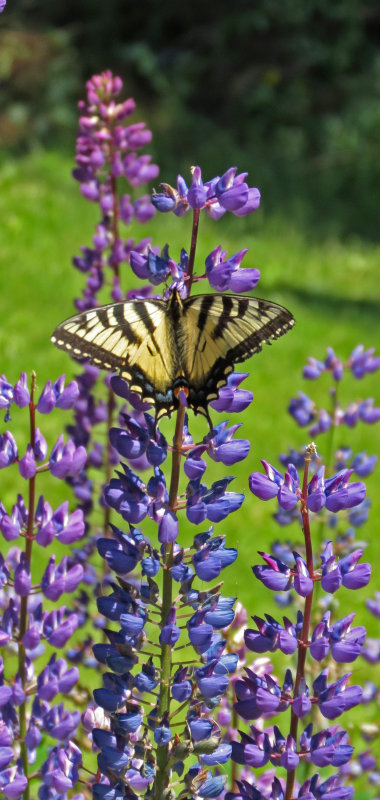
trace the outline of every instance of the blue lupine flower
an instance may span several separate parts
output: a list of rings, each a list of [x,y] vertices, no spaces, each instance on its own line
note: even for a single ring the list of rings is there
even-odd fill
[[[122,429],[118,428],[111,428],[109,432],[109,436],[111,444],[115,448],[122,458],[132,459],[139,458],[146,450],[148,439],[148,431],[129,415],[123,414],[123,420],[126,427]]]
[[[160,520],[159,524],[158,535],[158,540],[164,544],[175,541],[177,539],[179,530],[178,520],[175,514],[171,511],[166,511],[163,515]]]
[[[180,631],[179,627],[175,624],[176,620],[176,612],[174,606],[170,610],[166,620],[166,624],[162,628],[160,634],[159,640],[161,644],[173,646],[178,640],[180,636]]]
[[[233,607],[237,598],[220,596],[218,598],[214,598],[203,606],[203,610],[205,610],[205,622],[212,625],[214,629],[219,630],[228,627],[233,621],[235,614]]]
[[[210,581],[218,577],[222,569],[236,560],[238,551],[234,548],[225,548],[224,543],[224,539],[219,538],[215,540],[208,542],[195,553],[192,560],[196,574],[201,580]]]
[[[154,740],[158,746],[163,746],[167,745],[170,741],[172,737],[172,733],[168,724],[166,716],[159,725],[155,728],[154,733]]]
[[[214,669],[217,663],[217,659],[207,663],[205,666],[195,670],[195,679],[200,691],[205,697],[210,698],[223,694],[228,686],[228,676],[225,674],[219,674],[214,672]]]
[[[220,775],[213,776],[209,772],[206,779],[197,787],[197,794],[202,798],[213,798],[218,797],[221,793],[225,785],[228,776]]]
[[[190,522],[195,524],[199,524],[207,518],[212,522],[218,522],[226,518],[227,515],[239,509],[244,499],[244,495],[238,493],[224,491],[232,478],[226,478],[213,483],[210,490],[198,480],[189,481],[187,495],[187,516]]]
[[[105,499],[108,505],[116,510],[129,522],[133,524],[141,522],[148,512],[149,498],[145,486],[139,477],[129,469],[126,465],[123,465],[124,474],[117,471],[118,478],[112,478],[109,484],[105,487],[104,492]]]
[[[140,555],[135,543],[119,530],[111,524],[112,529],[116,538],[115,539],[105,538],[99,538],[96,543],[99,554],[105,559],[108,565],[116,574],[123,575],[133,571],[140,559]]]
[[[194,648],[201,654],[207,650],[211,643],[213,635],[213,629],[212,624],[206,623],[204,620],[206,612],[202,610],[196,612],[189,620],[187,624],[189,639]]]
[[[196,742],[201,741],[210,737],[213,731],[214,727],[213,723],[208,719],[204,717],[199,717],[195,715],[188,717],[187,721],[190,731],[192,739]]]
[[[230,759],[232,750],[232,745],[228,743],[225,743],[218,746],[213,752],[209,754],[200,754],[199,759],[200,763],[209,766],[215,766],[226,763]]]

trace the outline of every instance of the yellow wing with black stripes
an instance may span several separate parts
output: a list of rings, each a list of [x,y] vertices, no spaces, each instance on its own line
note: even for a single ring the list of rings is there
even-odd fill
[[[183,387],[193,412],[208,415],[208,403],[218,395],[219,388],[226,384],[228,375],[233,369],[234,364],[243,361],[260,350],[263,344],[281,336],[294,325],[294,319],[289,311],[273,302],[237,295],[200,295],[183,299],[175,289],[168,300],[136,300],[95,308],[72,317],[59,325],[54,332],[52,340],[56,346],[67,351],[76,359],[87,359],[98,367],[117,372],[128,381],[130,388],[155,406],[157,418],[173,411],[178,405],[177,392]]]
[[[185,301],[184,339],[186,343],[187,373],[189,384],[189,406],[196,406],[198,412],[206,413],[207,404],[218,396],[219,388],[227,383],[228,374],[232,372],[235,364],[243,361],[261,350],[264,343],[269,343],[285,334],[295,323],[293,316],[287,309],[273,302],[244,296],[223,294],[215,295],[193,296]]]

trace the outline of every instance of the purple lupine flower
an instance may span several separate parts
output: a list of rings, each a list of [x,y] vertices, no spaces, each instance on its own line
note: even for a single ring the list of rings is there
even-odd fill
[[[12,800],[12,798],[16,798],[16,800],[21,797],[28,785],[28,780],[24,774],[21,766],[18,764],[5,769],[0,772],[0,789],[4,795],[8,800]]]
[[[243,460],[247,457],[250,448],[250,444],[248,440],[240,439],[233,440],[234,434],[242,424],[235,425],[228,428],[228,422],[222,422],[214,427],[212,434],[208,434],[205,438],[207,442],[207,451],[213,460],[219,461],[228,466]]]
[[[380,420],[380,407],[374,407],[374,402],[373,398],[369,398],[364,401],[358,406],[358,415],[360,419],[364,422],[368,424],[373,424]]]
[[[207,539],[194,555],[192,561],[196,573],[201,580],[210,581],[218,577],[222,569],[236,560],[237,556],[237,550],[233,548],[224,548],[224,540],[219,538],[212,540]]]
[[[227,385],[220,389],[218,399],[211,401],[210,406],[218,412],[237,413],[244,411],[253,400],[253,395],[250,391],[238,388],[248,374],[231,373],[227,379]]]
[[[313,684],[314,695],[318,698],[318,703],[321,713],[328,719],[334,719],[345,711],[359,704],[360,703],[363,691],[360,686],[346,686],[350,677],[350,673],[341,677],[335,682],[331,684],[327,684],[328,670],[324,670],[315,680]]]
[[[43,623],[43,633],[47,640],[53,647],[57,647],[59,649],[63,648],[67,642],[71,637],[77,628],[79,623],[78,617],[76,613],[69,613],[65,619],[66,611],[65,606],[61,606],[58,611],[55,609],[46,616]]]
[[[296,573],[294,577],[294,588],[299,596],[306,597],[312,591],[313,587],[313,581],[310,575],[304,560],[298,553],[294,552],[295,564]]]
[[[308,361],[307,365],[303,368],[303,377],[306,379],[314,380],[318,378],[322,375],[325,370],[325,363],[318,360],[312,357],[308,357]]]
[[[125,429],[115,428],[111,428],[109,432],[110,441],[112,445],[123,458],[132,459],[139,458],[145,452],[148,439],[148,431],[135,420],[127,415],[123,415],[124,419]]]
[[[76,590],[84,575],[84,570],[81,564],[73,564],[70,568],[68,565],[68,558],[64,557],[58,567],[55,567],[55,557],[53,554],[41,580],[41,589],[44,595],[49,599],[55,601],[64,593],[71,593]]]
[[[351,508],[361,503],[365,497],[366,489],[365,484],[360,482],[349,484],[348,481],[352,474],[353,470],[342,470],[336,475],[325,481],[326,508],[330,511],[335,512],[344,509]]]
[[[51,707],[47,713],[43,715],[43,728],[54,738],[60,740],[64,740],[70,737],[76,729],[79,723],[80,717],[80,711],[69,712],[64,706],[62,702],[60,705]]]
[[[297,471],[294,466],[290,464],[287,472],[284,476],[274,467],[267,462],[263,460],[262,461],[266,474],[265,476],[260,473],[251,473],[249,480],[249,486],[253,494],[264,500],[268,500],[277,497],[280,506],[286,510],[294,508],[299,499],[299,477]]]
[[[339,663],[349,663],[355,660],[360,653],[366,637],[366,629],[362,626],[351,628],[351,624],[356,615],[353,613],[338,621],[330,628],[329,633],[331,644],[331,652],[335,661]]]
[[[376,455],[368,456],[365,452],[361,452],[356,455],[352,461],[351,467],[357,475],[362,478],[366,477],[372,473],[376,466],[378,459]]]
[[[169,726],[166,718],[164,718],[161,723],[155,728],[154,733],[154,739],[157,745],[162,746],[167,745],[170,741],[172,737],[172,733]]]
[[[31,588],[31,578],[30,565],[26,559],[25,553],[21,553],[19,564],[17,566],[14,573],[14,584],[15,590],[20,597],[28,596]]]
[[[380,357],[374,355],[375,351],[375,348],[371,348],[365,352],[363,345],[358,345],[352,352],[349,358],[349,362],[348,363],[354,377],[358,379],[363,378],[366,374],[371,373],[380,368]]]
[[[293,626],[289,620],[284,617],[284,627],[279,623],[270,615],[265,615],[267,622],[255,615],[253,618],[257,626],[257,631],[250,629],[246,629],[244,633],[244,638],[246,646],[254,652],[259,653],[280,649],[283,653],[288,655],[294,653],[297,648],[297,631],[302,623],[302,615],[298,621],[297,626]]]
[[[0,529],[7,542],[18,538],[26,521],[21,504],[18,502],[13,506],[11,518],[6,512],[4,508],[3,508],[0,519]]]
[[[287,590],[291,587],[292,575],[290,567],[276,558],[268,554],[258,551],[266,563],[266,565],[257,565],[252,567],[252,570],[256,578],[263,582],[266,587],[277,591]]]
[[[61,375],[55,382],[52,387],[55,394],[56,406],[59,408],[64,410],[73,408],[79,396],[79,388],[76,381],[71,381],[65,388],[65,375]]]
[[[229,290],[236,293],[251,291],[257,284],[260,278],[260,271],[256,269],[250,268],[241,269],[240,265],[248,249],[245,249],[227,259],[226,254],[220,246],[212,251],[206,259],[206,274],[209,282],[212,288],[217,291],[222,292]]]
[[[7,431],[3,434],[0,434],[0,469],[8,466],[16,461],[18,457],[18,451],[16,442],[11,432]]]
[[[299,426],[304,427],[310,424],[315,419],[315,404],[304,392],[298,392],[298,398],[292,398],[290,402],[288,410],[291,415],[296,421]]]
[[[19,464],[19,469],[21,477],[28,481],[35,476],[37,470],[36,461],[32,445],[28,444],[25,455],[20,459]]]
[[[44,414],[49,414],[54,408],[56,404],[56,394],[53,388],[50,380],[48,380],[43,389],[37,404],[37,409],[39,413]]]
[[[35,432],[34,443],[34,453],[36,461],[41,462],[45,460],[47,453],[48,448],[47,443],[39,428],[36,428]]]
[[[172,511],[167,511],[161,518],[159,523],[158,538],[159,541],[164,544],[175,541],[178,535],[179,528],[178,524],[178,520],[176,516]]]
[[[357,589],[365,586],[369,582],[371,571],[371,564],[357,564],[364,552],[359,549],[350,553],[337,562],[333,552],[332,543],[330,540],[326,545],[325,549],[321,556],[322,570],[322,575],[321,584],[324,590],[331,593],[335,592],[342,584],[348,588]]]
[[[12,403],[14,398],[14,394],[13,387],[9,382],[3,373],[0,377],[0,409],[8,409]]]
[[[51,473],[58,478],[63,478],[77,474],[81,471],[86,461],[87,455],[84,446],[75,447],[74,443],[70,438],[64,446],[64,439],[63,434],[61,434],[52,450],[49,461],[49,468]]]
[[[226,782],[226,776],[220,775],[213,776],[208,771],[206,779],[202,783],[198,784],[196,790],[199,797],[205,800],[208,798],[214,798],[219,796],[223,790]],[[202,770],[202,777],[204,773]]]
[[[105,488],[104,493],[105,499],[108,505],[121,513],[124,519],[133,524],[139,523],[146,515],[148,511],[149,501],[145,486],[141,480],[134,472],[124,465],[123,467],[124,473],[117,472],[118,479],[113,478]]]
[[[25,372],[22,372],[19,379],[14,386],[13,393],[13,399],[16,404],[19,408],[23,408],[29,405],[30,401],[30,395],[27,384],[27,376]]]

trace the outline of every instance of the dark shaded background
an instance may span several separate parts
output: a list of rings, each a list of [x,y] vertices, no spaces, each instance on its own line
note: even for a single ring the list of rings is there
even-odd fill
[[[36,146],[73,148],[77,117],[76,102],[84,93],[84,81],[94,73],[109,68],[124,77],[126,94],[136,97],[141,118],[146,118],[154,131],[153,153],[166,180],[172,181],[180,169],[187,173],[190,164],[200,163],[207,178],[233,164],[250,172],[251,182],[261,187],[265,200],[265,210],[288,216],[311,231],[379,239],[380,161],[380,5],[374,0],[238,0],[234,2],[161,0],[68,0],[64,3],[45,0],[10,0],[0,20],[0,136],[5,150],[18,154]]]

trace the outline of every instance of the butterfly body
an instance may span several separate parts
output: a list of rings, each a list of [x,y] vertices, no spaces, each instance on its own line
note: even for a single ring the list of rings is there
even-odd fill
[[[79,314],[60,324],[53,333],[52,340],[58,347],[67,351],[77,358],[87,358],[96,366],[117,372],[128,381],[130,389],[155,406],[157,419],[166,414],[170,415],[178,406],[178,393],[183,388],[189,407],[196,413],[202,413],[209,419],[207,404],[217,397],[220,387],[227,383],[228,374],[233,371],[234,364],[243,361],[261,349],[263,343],[279,337],[292,327],[294,320],[290,312],[278,305],[264,300],[236,295],[218,294],[198,295],[183,299],[175,288],[168,301],[156,299],[129,301],[101,307]]]

